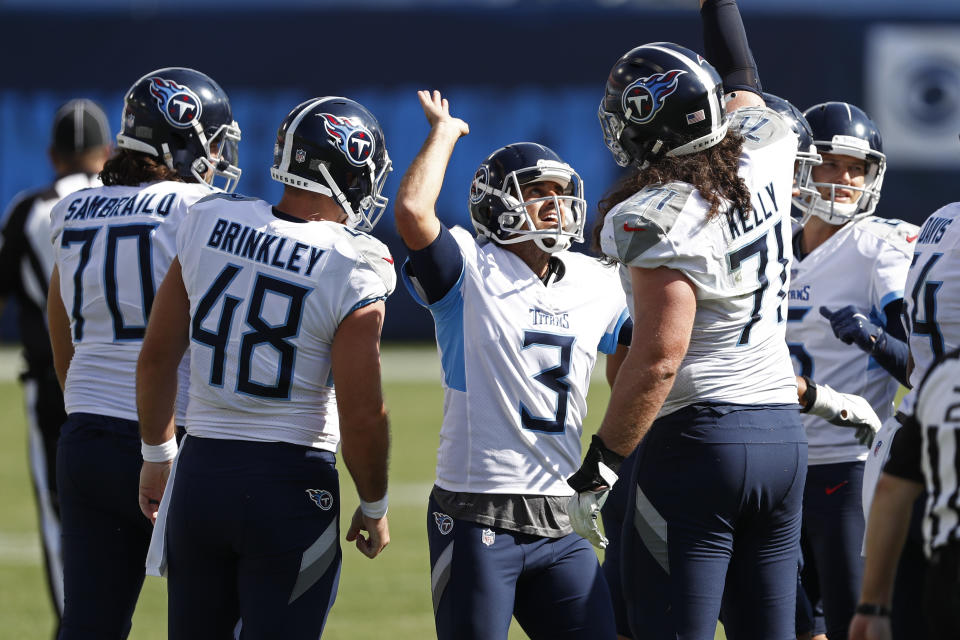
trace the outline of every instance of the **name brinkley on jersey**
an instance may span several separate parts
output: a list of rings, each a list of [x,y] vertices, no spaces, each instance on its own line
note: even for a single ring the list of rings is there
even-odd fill
[[[324,250],[296,241],[288,251],[284,253],[287,238],[274,235],[251,228],[251,227],[219,218],[211,233],[206,246],[237,256],[296,273],[301,273],[301,268],[305,267],[303,274],[309,277],[320,258],[323,254]],[[280,255],[285,255],[285,259],[281,259]],[[309,254],[304,253],[309,249]],[[302,264],[305,257],[306,263]],[[272,246],[276,241],[276,247]]]

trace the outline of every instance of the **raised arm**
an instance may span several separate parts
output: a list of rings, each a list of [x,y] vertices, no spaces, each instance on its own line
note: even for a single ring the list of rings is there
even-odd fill
[[[418,91],[418,96],[431,129],[426,141],[403,177],[395,199],[395,219],[398,231],[406,246],[413,251],[423,249],[432,243],[440,233],[441,225],[435,211],[435,205],[441,189],[448,162],[457,141],[460,137],[469,133],[469,126],[462,120],[450,115],[448,101],[437,91]]]
[[[727,96],[726,111],[730,113],[741,107],[762,106],[764,102],[761,96],[762,91],[756,63],[751,52],[736,0],[700,0],[700,5],[705,55],[723,79],[724,92]]]
[[[381,389],[380,336],[385,307],[381,300],[355,310],[342,321],[334,337],[331,354],[334,381],[341,428],[342,456],[355,484],[362,503],[355,513],[345,539],[356,542],[357,549],[372,559],[389,543],[389,531],[386,513],[389,436],[387,415]],[[361,536],[360,531],[368,531],[368,537]]]

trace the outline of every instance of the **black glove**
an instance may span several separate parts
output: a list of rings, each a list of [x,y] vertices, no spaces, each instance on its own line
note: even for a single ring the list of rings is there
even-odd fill
[[[592,438],[581,467],[578,471],[567,479],[568,484],[577,492],[595,491],[603,487],[609,488],[609,484],[601,475],[599,464],[602,463],[616,475],[625,458],[606,447],[602,440],[595,434]]]

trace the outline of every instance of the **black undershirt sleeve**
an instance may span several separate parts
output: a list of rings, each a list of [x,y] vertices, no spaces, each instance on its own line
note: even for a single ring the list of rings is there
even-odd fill
[[[907,368],[909,356],[909,348],[906,334],[902,320],[902,316],[904,309],[904,302],[901,297],[887,304],[884,310],[886,321],[883,332],[878,336],[871,354],[875,361],[902,384],[909,387],[909,380],[907,374]]]
[[[447,227],[441,224],[441,230],[436,239],[429,245],[422,249],[410,252],[409,257],[410,275],[416,278],[421,288],[426,295],[426,303],[432,304],[440,300],[449,292],[459,279],[464,266],[463,259],[459,246]]]
[[[722,78],[725,94],[737,90],[745,90],[760,94],[762,90],[756,62],[750,49],[740,13],[735,0],[707,0],[701,8],[701,18],[703,31],[704,49],[707,60],[714,66]]]
[[[895,433],[891,446],[890,456],[884,467],[884,472],[901,478],[923,484],[924,480],[921,464],[922,438],[920,426],[913,416],[909,416],[905,421],[902,427]]]

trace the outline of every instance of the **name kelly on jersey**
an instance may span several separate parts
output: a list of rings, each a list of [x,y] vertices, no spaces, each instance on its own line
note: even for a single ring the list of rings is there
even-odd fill
[[[732,215],[726,216],[731,238],[734,239],[758,227],[779,211],[776,200],[774,184],[771,182],[762,189],[753,194],[752,200],[753,204],[750,213],[742,210],[733,212]]]

